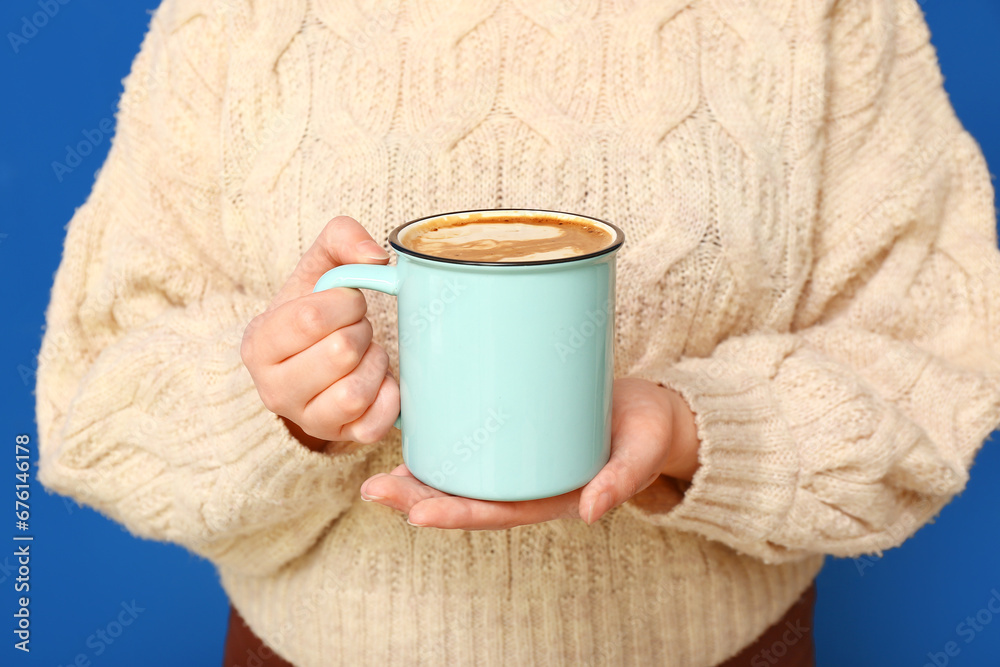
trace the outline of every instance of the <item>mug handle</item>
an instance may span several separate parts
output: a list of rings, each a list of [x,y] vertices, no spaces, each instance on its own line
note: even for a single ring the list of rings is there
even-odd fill
[[[336,267],[326,272],[317,282],[313,290],[313,293],[333,288],[343,287],[369,289],[395,296],[398,295],[399,281],[397,266],[370,264],[348,264]],[[394,428],[401,429],[401,413],[394,422]]]

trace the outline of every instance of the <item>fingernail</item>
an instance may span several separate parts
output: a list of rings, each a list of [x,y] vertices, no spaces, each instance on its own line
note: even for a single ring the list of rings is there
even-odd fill
[[[357,244],[356,248],[361,255],[368,258],[381,260],[389,257],[388,253],[379,245],[374,240],[365,240]]]
[[[417,527],[425,527],[426,525],[427,524],[413,523],[407,515],[406,521],[409,525]]]
[[[612,503],[611,495],[606,491],[600,493],[596,499],[591,503],[588,514],[587,523],[590,525],[604,514]]]

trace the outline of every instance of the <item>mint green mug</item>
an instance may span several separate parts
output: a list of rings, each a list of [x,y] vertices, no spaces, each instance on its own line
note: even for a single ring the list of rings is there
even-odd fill
[[[590,481],[609,460],[613,370],[616,254],[625,239],[619,227],[587,216],[530,209],[493,209],[440,214],[407,222],[391,231],[388,241],[397,254],[397,265],[342,265],[325,273],[313,291],[342,287],[371,289],[398,296],[400,416],[396,424],[401,430],[403,460],[416,479],[449,494],[486,500],[513,501],[549,497],[575,490]],[[400,233],[412,224],[458,215],[503,216],[553,215],[602,227],[613,236],[612,244],[596,252],[569,258],[535,261],[489,263],[437,258],[415,252],[400,244]]]

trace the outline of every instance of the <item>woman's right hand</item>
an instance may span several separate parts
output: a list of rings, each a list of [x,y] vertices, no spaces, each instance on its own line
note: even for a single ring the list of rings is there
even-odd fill
[[[389,369],[389,358],[382,346],[372,342],[372,325],[366,316],[367,302],[359,289],[336,288],[313,293],[313,286],[326,271],[342,264],[357,263],[386,264],[389,256],[357,221],[344,215],[330,221],[301,259],[266,311],[255,317],[245,329],[240,353],[266,408],[284,418],[293,434],[313,449],[320,449],[328,442],[375,443],[387,434],[399,413],[399,388]],[[297,429],[312,437],[302,438]]]

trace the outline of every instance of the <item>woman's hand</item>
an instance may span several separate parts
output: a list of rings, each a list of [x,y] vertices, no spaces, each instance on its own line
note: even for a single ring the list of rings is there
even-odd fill
[[[471,530],[502,529],[560,518],[580,518],[591,524],[612,508],[634,497],[637,502],[664,510],[681,501],[681,495],[668,477],[690,481],[698,466],[698,441],[694,416],[684,399],[673,390],[639,378],[620,378],[615,381],[613,391],[611,456],[604,468],[585,487],[554,497],[529,501],[499,502],[470,499],[447,494],[419,482],[403,464],[390,473],[381,473],[366,480],[361,489],[362,499],[376,501],[407,514],[409,522],[415,525]]]
[[[312,293],[315,284],[327,270],[348,263],[387,263],[388,255],[358,222],[344,215],[330,221],[301,259],[266,311],[254,318],[245,330],[240,351],[265,407],[282,417],[292,434],[312,449],[320,449],[329,441],[340,443],[373,443],[387,435],[399,411],[399,387],[390,372],[388,355],[380,345],[372,342],[372,325],[366,316],[367,302],[359,289],[338,288]]]

